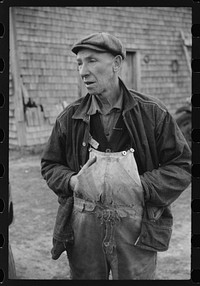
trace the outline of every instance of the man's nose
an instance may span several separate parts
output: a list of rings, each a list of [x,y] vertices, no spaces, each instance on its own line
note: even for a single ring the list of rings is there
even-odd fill
[[[82,64],[80,68],[79,67],[79,72],[82,78],[88,75],[89,74],[89,70],[88,69],[87,64]]]

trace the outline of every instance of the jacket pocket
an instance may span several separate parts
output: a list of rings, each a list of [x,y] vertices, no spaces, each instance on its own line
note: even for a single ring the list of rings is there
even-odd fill
[[[172,216],[164,216],[168,211],[165,212],[165,209],[159,219],[155,220],[150,220],[146,215],[146,210],[144,210],[145,213],[142,221],[141,228],[141,232],[139,237],[135,245],[144,249],[152,251],[166,251],[169,247],[169,243],[171,238],[173,221]]]

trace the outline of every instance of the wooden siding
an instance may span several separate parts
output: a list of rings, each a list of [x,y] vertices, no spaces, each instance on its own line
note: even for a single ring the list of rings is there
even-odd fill
[[[42,106],[43,123],[36,126],[26,125],[27,146],[45,143],[49,135],[56,117],[63,108],[78,97],[80,88],[80,83],[77,71],[75,55],[70,51],[74,42],[81,37],[93,32],[104,31],[111,33],[120,38],[128,50],[138,52],[140,61],[138,64],[140,68],[140,92],[154,96],[162,100],[173,114],[191,93],[191,85],[190,72],[187,65],[187,61],[184,51],[180,31],[182,29],[186,38],[190,39],[191,23],[191,8],[186,7],[65,7],[15,7],[16,35],[20,66],[20,75],[28,96],[32,99],[37,106]],[[10,142],[14,144],[14,138],[17,134],[14,125],[13,95],[10,91]],[[172,71],[172,62],[178,63],[178,71]]]

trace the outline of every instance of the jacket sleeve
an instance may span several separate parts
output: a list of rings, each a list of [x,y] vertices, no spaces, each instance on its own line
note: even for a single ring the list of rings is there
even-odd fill
[[[61,132],[60,125],[57,119],[53,129],[51,135],[43,152],[41,159],[41,173],[43,177],[46,181],[49,188],[53,190],[58,196],[65,197],[72,195],[72,191],[69,186],[69,180],[72,175],[76,173],[73,169],[72,171],[67,164],[65,154],[66,144],[64,136]]]
[[[158,124],[155,131],[156,146],[159,160],[159,168],[148,171],[141,175],[141,181],[144,191],[145,197],[145,201],[149,203],[150,205],[160,207],[166,207],[168,206],[179,197],[182,192],[187,188],[190,183],[191,159],[191,152],[189,147],[185,139],[175,121],[171,115],[167,112],[165,112],[164,117]]]

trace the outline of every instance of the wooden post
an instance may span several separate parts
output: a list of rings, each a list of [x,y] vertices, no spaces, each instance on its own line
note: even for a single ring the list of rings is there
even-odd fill
[[[15,23],[15,12],[14,7],[10,7],[9,9],[10,33],[10,66],[12,74],[13,81],[14,87],[14,93],[15,115],[15,119],[17,130],[18,143],[19,147],[26,145],[26,127],[24,118],[24,111],[22,93],[21,87],[20,70],[19,55],[18,57],[17,39]]]
[[[181,30],[180,30],[182,42],[183,42],[183,47],[187,63],[190,74],[191,74],[191,62],[189,54],[186,46],[186,42],[183,31]]]

